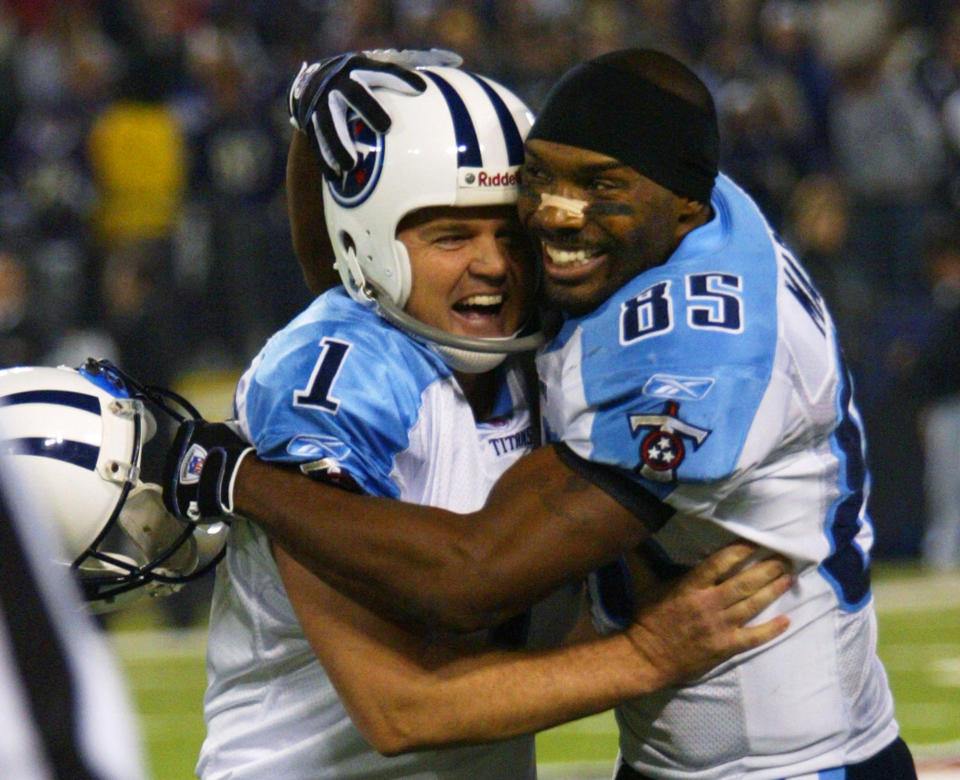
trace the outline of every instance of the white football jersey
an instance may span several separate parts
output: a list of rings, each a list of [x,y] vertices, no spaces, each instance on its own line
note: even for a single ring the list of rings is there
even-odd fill
[[[750,198],[728,179],[720,175],[713,195],[714,219],[686,236],[667,263],[639,274],[589,316],[567,320],[557,338],[538,358],[546,433],[573,468],[600,468],[620,486],[620,501],[659,507],[645,555],[666,570],[683,570],[738,536],[789,557],[795,566],[797,584],[757,619],[784,613],[792,619],[789,630],[771,644],[731,660],[694,683],[618,707],[622,759],[649,777],[711,779],[792,777],[863,760],[893,741],[898,731],[885,673],[875,651],[876,628],[869,583],[869,564],[873,533],[866,507],[868,488],[861,427],[829,312],[805,272],[773,234]],[[592,591],[604,591],[595,578]]]
[[[492,419],[479,424],[450,370],[435,353],[349,299],[340,287],[319,297],[308,309],[269,341],[238,384],[236,407],[242,426],[262,457],[279,462],[312,462],[323,458],[356,481],[366,493],[465,512],[480,508],[495,480],[533,444],[534,429],[522,372],[508,361],[503,368],[504,379]],[[208,730],[197,768],[201,777],[259,780],[301,778],[405,778],[474,780],[535,777],[534,738],[522,737],[490,745],[418,752],[388,759],[376,753],[353,725],[300,627],[285,592],[265,535],[253,524],[238,519],[232,526],[226,557],[218,572],[211,617],[205,714]],[[574,590],[563,603],[564,621],[534,612],[530,629],[536,644],[559,641],[576,614]]]

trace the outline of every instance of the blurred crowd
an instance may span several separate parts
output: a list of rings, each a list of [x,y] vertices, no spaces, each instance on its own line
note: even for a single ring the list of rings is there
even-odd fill
[[[935,452],[935,435],[960,418],[960,2],[946,0],[283,0],[1,0],[0,5],[0,365],[79,363],[88,355],[112,358],[144,381],[171,386],[202,370],[240,371],[267,336],[306,304],[309,297],[292,254],[285,211],[284,166],[291,131],[285,112],[285,92],[301,61],[354,49],[437,46],[458,51],[468,67],[505,82],[536,109],[552,82],[572,64],[607,50],[642,44],[671,52],[696,69],[716,96],[722,127],[722,167],[753,195],[811,273],[834,310],[867,427],[878,557],[920,557],[936,568],[958,565],[959,531],[935,507],[944,482],[930,465],[949,466],[960,491],[960,433],[951,453]],[[942,534],[924,539],[924,530],[940,523]]]

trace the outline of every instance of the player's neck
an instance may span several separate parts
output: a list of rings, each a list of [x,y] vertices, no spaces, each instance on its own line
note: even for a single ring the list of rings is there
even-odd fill
[[[476,420],[483,421],[492,415],[494,405],[500,381],[500,371],[494,370],[478,374],[471,374],[460,372],[454,372],[460,386],[470,405]]]

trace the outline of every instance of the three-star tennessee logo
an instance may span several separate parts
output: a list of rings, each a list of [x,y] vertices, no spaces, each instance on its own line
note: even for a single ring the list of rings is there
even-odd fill
[[[679,403],[671,401],[666,404],[663,412],[659,414],[629,414],[628,419],[631,432],[635,437],[640,431],[645,431],[640,443],[639,452],[641,462],[637,469],[642,476],[653,481],[670,482],[676,480],[676,470],[686,457],[686,448],[685,439],[690,441],[694,449],[698,448],[709,434],[709,430],[699,428],[678,418]]]

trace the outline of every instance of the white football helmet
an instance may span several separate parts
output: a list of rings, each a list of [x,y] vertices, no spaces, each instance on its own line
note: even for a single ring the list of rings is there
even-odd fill
[[[0,371],[0,452],[5,474],[28,495],[32,506],[39,509],[60,539],[65,564],[74,569],[91,611],[102,612],[124,606],[145,595],[162,596],[175,592],[185,582],[203,574],[219,561],[226,538],[226,527],[198,527],[174,517],[163,506],[160,486],[140,481],[143,446],[157,428],[146,401],[177,417],[163,397],[180,398],[164,391],[143,388],[106,361],[88,361],[82,368],[18,367]]]
[[[341,278],[351,297],[361,302],[375,301],[384,318],[433,345],[453,369],[475,372],[490,370],[508,353],[533,350],[544,342],[540,333],[516,338],[488,339],[457,336],[423,323],[403,312],[412,287],[411,268],[405,245],[396,238],[398,224],[408,214],[424,207],[514,204],[517,199],[518,177],[524,154],[523,141],[533,122],[533,114],[517,96],[493,80],[458,68],[433,66],[417,68],[427,84],[425,92],[413,96],[375,87],[374,94],[392,120],[387,134],[377,134],[353,111],[347,118],[357,149],[358,163],[336,183],[327,181],[324,190],[325,219]]]

